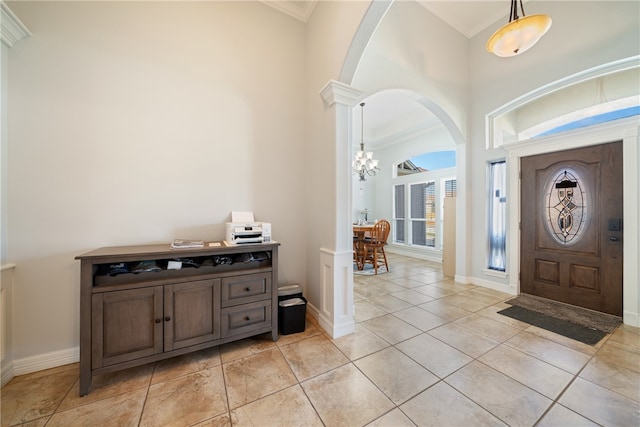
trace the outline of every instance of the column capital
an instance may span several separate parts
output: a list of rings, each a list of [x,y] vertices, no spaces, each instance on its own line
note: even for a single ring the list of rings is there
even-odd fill
[[[344,105],[351,105],[362,96],[363,92],[360,91],[344,83],[335,80],[331,80],[320,90],[319,94],[327,105],[332,106],[336,103]]]

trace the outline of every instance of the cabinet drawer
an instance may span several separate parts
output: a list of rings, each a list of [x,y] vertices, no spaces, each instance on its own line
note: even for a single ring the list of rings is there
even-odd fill
[[[240,306],[237,306],[223,309],[221,313],[221,327],[222,337],[226,337],[252,331],[258,331],[264,328],[270,328],[271,324],[271,316],[272,312],[270,299]]]
[[[221,307],[227,307],[252,302],[266,300],[271,298],[271,274],[267,273],[256,273],[251,274],[225,278],[222,279],[221,288]]]

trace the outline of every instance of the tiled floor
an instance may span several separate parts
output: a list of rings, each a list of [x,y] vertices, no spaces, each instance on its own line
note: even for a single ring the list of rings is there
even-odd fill
[[[518,426],[568,426],[572,425],[640,426],[640,329],[622,326],[593,348],[497,314],[510,295],[443,279],[439,267],[422,261],[391,255],[391,273],[355,277],[356,333],[332,341],[310,321],[304,333],[282,336],[276,344],[264,336],[117,373],[94,378],[90,395],[78,398],[78,367],[74,364],[15,378],[2,389],[1,426],[166,426],[395,426],[432,425],[455,426],[505,425]]]

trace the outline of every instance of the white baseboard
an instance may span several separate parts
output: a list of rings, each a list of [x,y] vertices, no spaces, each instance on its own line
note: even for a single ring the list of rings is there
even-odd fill
[[[499,282],[494,282],[489,280],[471,277],[467,283],[469,283],[484,287],[512,295],[518,295],[517,289]]]
[[[65,365],[78,362],[79,360],[79,347],[68,349],[14,360],[13,365],[14,374],[17,376]]]
[[[13,362],[9,362],[6,364],[7,365],[2,367],[1,374],[1,379],[0,386],[3,386],[9,382],[15,375],[14,369]]]
[[[628,311],[624,311],[623,314],[623,320],[624,324],[638,328],[640,328],[640,315],[639,317],[637,313],[635,313]]]

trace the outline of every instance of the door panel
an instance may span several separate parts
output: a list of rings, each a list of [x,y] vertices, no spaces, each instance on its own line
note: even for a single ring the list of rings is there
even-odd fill
[[[622,194],[622,142],[616,142],[594,146],[521,158],[521,292],[620,316],[622,315]]]

